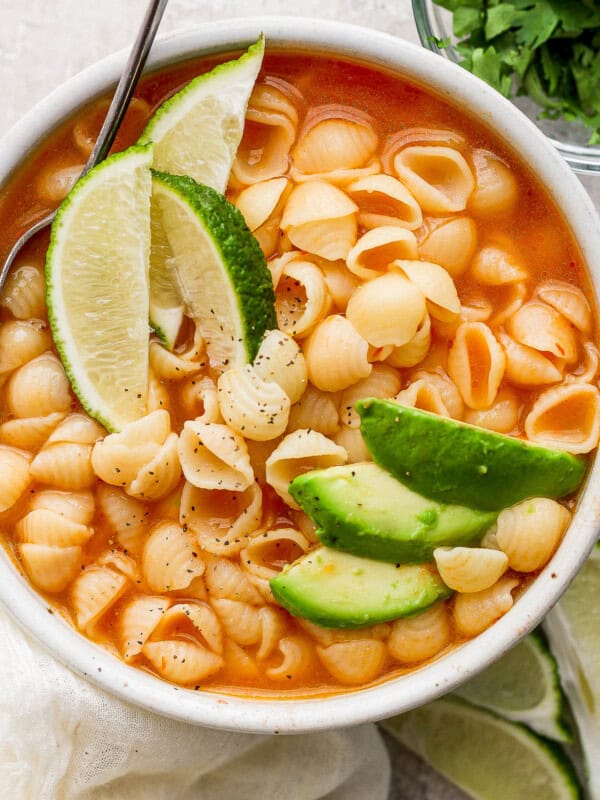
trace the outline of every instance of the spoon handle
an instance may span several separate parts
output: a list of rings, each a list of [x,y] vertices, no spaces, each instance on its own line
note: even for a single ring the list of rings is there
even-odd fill
[[[139,32],[129,56],[125,69],[121,76],[105,119],[92,152],[80,176],[81,177],[106,157],[114,141],[135,89],[167,4],[169,0],[150,0]],[[37,233],[51,223],[56,215],[56,209],[34,224],[20,236],[11,249],[0,271],[0,292],[4,286],[14,259],[23,246]]]

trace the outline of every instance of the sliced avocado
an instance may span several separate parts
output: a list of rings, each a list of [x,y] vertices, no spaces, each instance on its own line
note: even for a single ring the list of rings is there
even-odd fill
[[[415,492],[441,502],[455,503],[479,509],[501,509],[531,497],[562,497],[575,491],[583,480],[586,468],[584,460],[564,452],[541,447],[513,437],[503,435],[430,413],[400,405],[392,401],[369,398],[358,402],[357,406],[361,419],[361,432],[374,461]]]
[[[413,492],[376,464],[369,462],[312,471],[297,477],[289,486],[290,494],[319,527],[317,533],[322,543],[336,549],[379,560],[394,562],[422,562],[432,560],[434,548],[441,546],[467,546],[478,540],[495,521],[498,514],[491,512],[475,511],[462,506],[441,504]]]
[[[270,584],[274,596],[278,602],[292,614],[329,628],[352,628],[391,620],[423,611],[437,600],[449,596],[450,592],[430,565],[397,565],[366,559],[322,547],[307,554],[283,570]]]

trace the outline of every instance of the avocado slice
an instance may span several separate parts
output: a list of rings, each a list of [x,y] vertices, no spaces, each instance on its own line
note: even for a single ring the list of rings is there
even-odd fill
[[[302,617],[324,627],[337,628],[353,628],[391,620],[423,611],[437,600],[449,596],[451,592],[430,565],[397,565],[371,560],[322,547],[307,554],[286,568],[269,583],[276,600],[293,615]]]
[[[317,534],[322,543],[336,549],[379,560],[394,562],[422,562],[432,560],[434,548],[441,546],[467,546],[477,541],[496,520],[497,513],[472,510],[462,506],[441,504],[413,492],[376,464],[369,462],[328,468],[305,473],[292,481],[289,487],[290,494],[319,527]]]
[[[369,398],[356,403],[361,419],[361,432],[374,461],[414,491],[439,502],[454,503],[485,510],[503,509],[530,497],[562,497],[573,492],[580,486],[586,472],[586,461],[562,451],[553,450],[427,412],[403,406],[392,401]]]

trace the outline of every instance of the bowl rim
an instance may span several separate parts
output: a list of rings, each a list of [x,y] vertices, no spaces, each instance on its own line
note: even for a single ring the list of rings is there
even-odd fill
[[[255,733],[297,733],[344,727],[376,720],[409,710],[444,694],[482,670],[514,645],[538,624],[567,588],[596,541],[600,516],[600,459],[594,459],[572,523],[555,556],[509,612],[486,631],[442,657],[403,675],[372,686],[323,697],[278,699],[253,698],[184,689],[128,665],[76,631],[34,591],[5,551],[0,547],[0,601],[16,621],[64,665],[120,699],[174,719],[208,727]],[[451,103],[467,108],[513,148],[538,176],[570,226],[587,263],[597,304],[600,284],[600,222],[591,201],[581,184],[540,131],[512,104],[471,74],[418,46],[382,32],[338,22],[296,17],[256,17],[232,19],[203,25],[201,29],[174,33],[156,42],[146,69],[154,70],[182,60],[245,48],[263,31],[272,46],[339,56],[399,74],[431,88]],[[94,64],[53,91],[22,118],[0,142],[0,186],[46,134],[79,107],[116,83],[128,54],[122,50]]]
[[[423,47],[451,62],[457,64],[461,61],[453,42],[441,46],[439,34],[446,33],[440,30],[441,22],[438,12],[445,12],[443,8],[436,6],[434,0],[411,0],[413,16],[419,39]],[[584,175],[600,175],[600,146],[581,145],[564,142],[548,134],[543,134],[554,146],[575,172]]]

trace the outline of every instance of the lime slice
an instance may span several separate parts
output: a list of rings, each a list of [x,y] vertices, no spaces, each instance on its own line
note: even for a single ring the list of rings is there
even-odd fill
[[[453,693],[477,705],[488,709],[509,720],[526,724],[538,733],[558,741],[572,742],[572,735],[566,717],[566,701],[559,682],[557,665],[541,634],[535,633],[526,638],[494,664]]]
[[[151,243],[149,281],[150,287],[149,312],[150,324],[165,347],[172,351],[184,316],[184,306],[178,285],[173,254],[165,231],[162,224],[162,216],[158,203],[154,202],[151,205]]]
[[[571,586],[560,601],[545,619],[544,626],[552,650],[557,660],[563,685],[578,727],[580,740],[584,754],[589,781],[590,797],[600,797],[600,604],[600,551],[597,545]]]
[[[382,723],[386,730],[476,800],[555,800],[575,800],[582,797],[575,772],[559,745],[538,736],[523,726],[503,720],[491,713],[454,698],[445,698]]]
[[[264,52],[264,39],[262,35],[239,59],[227,62],[194,79],[161,106],[153,116],[144,130],[139,143],[154,142],[154,168],[177,175],[188,176],[223,193],[226,187],[230,171],[243,133],[247,104],[262,63]]]
[[[151,146],[134,146],[107,159],[77,183],[61,206],[53,225],[46,264],[48,314],[54,340],[73,389],[88,413],[110,430],[117,431],[146,412],[148,373],[148,268],[150,241]]]
[[[220,368],[240,366],[254,359],[265,331],[277,327],[272,279],[259,245],[248,229],[240,212],[215,190],[198,184],[190,178],[153,172],[152,204],[168,240],[172,255],[169,268],[173,269],[187,312],[193,319],[207,343],[207,350],[212,364]]]

